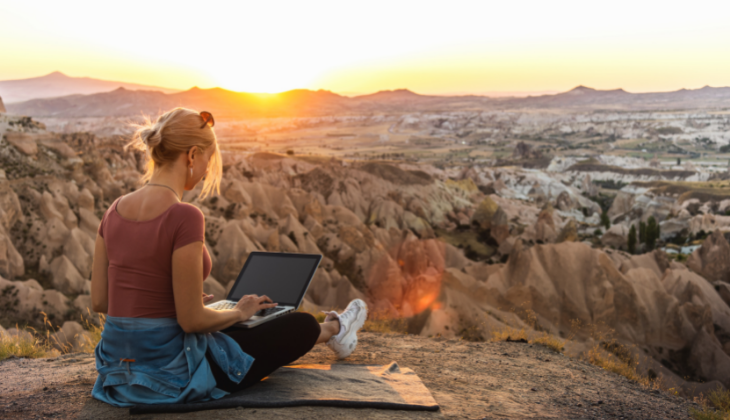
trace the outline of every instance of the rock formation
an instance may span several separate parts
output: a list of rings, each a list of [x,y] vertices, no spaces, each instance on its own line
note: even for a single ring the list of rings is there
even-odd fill
[[[473,165],[468,168],[447,168],[379,161],[345,162],[333,159],[322,162],[267,152],[243,153],[224,151],[221,194],[200,201],[200,188],[185,192],[183,200],[199,207],[206,217],[205,243],[213,262],[212,274],[204,283],[204,291],[223,299],[248,255],[254,251],[321,253],[324,257],[303,303],[309,311],[343,307],[353,298],[367,299],[373,314],[407,319],[409,333],[484,340],[494,330],[508,326],[546,331],[563,337],[572,336],[585,345],[601,341],[593,333],[600,328],[618,342],[639,349],[648,359],[645,365],[671,379],[679,387],[691,387],[685,380],[719,381],[730,387],[730,314],[728,284],[730,247],[722,232],[726,216],[704,213],[692,216],[685,205],[645,187],[619,191],[608,213],[614,224],[598,239],[593,232],[599,227],[601,206],[584,195],[596,193],[589,177]],[[90,312],[90,280],[96,234],[101,215],[118,196],[137,188],[144,162],[143,155],[122,149],[118,141],[86,134],[54,134],[29,119],[18,121],[0,143],[0,162],[4,171],[0,184],[0,316],[6,326],[18,322],[37,326],[43,311],[59,329],[55,336],[59,348],[81,348],[85,334],[78,321]],[[672,261],[661,251],[633,256],[609,248],[625,248],[629,225],[644,221],[651,214],[671,232],[699,232],[699,228],[717,227],[685,265]]]

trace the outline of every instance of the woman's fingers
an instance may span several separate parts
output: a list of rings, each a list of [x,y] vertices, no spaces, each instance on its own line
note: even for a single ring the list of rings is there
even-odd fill
[[[258,300],[259,303],[266,302],[272,302],[272,301],[268,296],[264,295],[259,297]]]

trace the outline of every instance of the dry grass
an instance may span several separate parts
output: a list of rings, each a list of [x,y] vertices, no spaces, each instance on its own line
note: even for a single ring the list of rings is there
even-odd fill
[[[632,381],[648,387],[653,387],[654,383],[647,377],[640,374],[637,370],[638,363],[629,358],[623,357],[604,350],[597,345],[587,352],[585,356],[587,361],[592,364],[614,373],[621,375]]]
[[[544,333],[543,335],[539,336],[531,341],[532,343],[546,347],[552,350],[557,353],[563,353],[565,346],[565,342],[554,336],[550,334]]]
[[[730,420],[730,390],[718,390],[710,391],[708,398],[700,397],[700,403],[703,408],[699,410],[694,408],[689,408],[690,415],[696,420]]]
[[[45,331],[39,332],[31,328],[20,330],[20,334],[14,335],[0,333],[0,361],[10,357],[33,358],[51,357],[55,355],[73,352],[75,348],[68,344],[59,342],[52,334],[58,331],[43,312],[44,318]],[[93,353],[96,346],[101,339],[105,320],[105,315],[98,314],[98,323],[91,322],[92,314],[87,310],[88,316],[82,316],[83,325],[89,334],[79,337],[74,337],[79,343],[79,349],[86,353]]]
[[[500,330],[493,330],[491,333],[491,341],[495,342],[502,341],[512,341],[525,342],[546,347],[557,353],[563,353],[565,346],[565,342],[557,337],[546,332],[529,334],[526,329],[516,329],[511,327],[507,327]]]
[[[10,357],[29,358],[37,358],[46,357],[49,351],[49,347],[44,343],[38,340],[34,334],[29,331],[27,334],[10,335],[6,333],[0,333],[0,361]]]
[[[390,317],[384,314],[370,313],[361,331],[389,334],[407,334],[407,319]]]

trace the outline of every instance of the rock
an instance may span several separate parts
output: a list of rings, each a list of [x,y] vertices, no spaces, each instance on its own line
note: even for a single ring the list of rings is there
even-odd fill
[[[544,243],[550,243],[555,241],[558,235],[557,235],[555,223],[553,215],[554,211],[553,207],[549,203],[540,211],[535,227],[535,240]]]
[[[715,230],[711,235],[706,238],[701,247],[692,253],[687,261],[687,266],[711,282],[718,281],[722,281],[730,283],[730,246],[720,230]]]
[[[88,235],[94,240],[96,240],[97,233],[99,225],[101,222],[99,218],[91,211],[84,208],[80,208],[79,211],[80,221],[79,226],[83,232]]]
[[[472,217],[472,223],[476,223],[481,229],[485,230],[491,228],[492,219],[499,208],[496,202],[488,196],[479,204]]]
[[[214,299],[208,303],[218,302],[217,301],[225,299],[227,295],[225,289],[216,279],[210,276],[204,281],[203,285],[204,293],[214,295]]]
[[[720,381],[726,387],[730,387],[730,357],[723,350],[716,338],[703,329],[696,334],[691,347],[689,362],[694,372],[705,381],[714,380]]]
[[[98,314],[92,310],[92,305],[91,296],[88,294],[81,294],[75,298],[73,302],[73,306],[80,311],[81,314],[91,322],[98,324]]]
[[[94,344],[92,340],[91,335],[88,331],[84,330],[82,326],[77,321],[66,321],[58,331],[50,335],[50,341],[55,348],[61,351],[70,353],[83,351],[85,348],[89,348]]]
[[[9,232],[14,224],[18,221],[23,221],[24,219],[23,212],[17,194],[12,189],[7,186],[2,186],[0,189],[0,231]]]
[[[279,229],[279,233],[289,238],[296,246],[299,252],[314,254],[314,253],[321,254],[321,252],[314,241],[314,238],[310,238],[309,232],[301,225],[296,217],[292,214],[289,214],[284,220]]]
[[[35,339],[32,334],[28,331],[20,329],[14,328],[9,328],[6,332],[8,336],[13,337],[17,337],[19,340],[24,341],[34,342],[36,340]]]
[[[6,312],[6,316],[12,316],[12,321],[20,323],[38,323],[41,311],[46,313],[51,320],[62,320],[68,311],[69,307],[68,299],[61,293],[55,290],[44,290],[37,281],[32,279],[24,281],[12,281],[6,280],[0,277],[0,306],[7,308],[11,308],[11,311]]]
[[[605,246],[609,246],[618,249],[625,249],[627,245],[629,229],[626,225],[622,224],[614,224],[602,235],[601,239],[601,243]]]
[[[50,264],[50,268],[53,280],[52,281],[55,288],[64,294],[71,295],[83,293],[86,282],[84,278],[80,274],[74,265],[64,254],[52,260]]]
[[[73,264],[81,276],[85,279],[89,279],[91,275],[93,259],[94,243],[89,236],[77,228],[72,229],[64,246],[64,254]]]
[[[260,250],[254,242],[245,234],[241,228],[241,222],[234,220],[230,220],[223,228],[214,250],[217,254],[217,262],[213,269],[213,274],[216,279],[220,279],[222,283],[227,283],[237,277],[244,263],[250,252]]]
[[[565,212],[569,212],[575,208],[575,204],[571,198],[569,193],[566,191],[562,191],[558,196],[556,200],[555,207],[560,210]]]
[[[493,239],[500,245],[509,237],[510,233],[509,221],[506,212],[500,206],[494,214],[491,221],[490,226],[490,234]]]
[[[85,188],[80,191],[78,198],[78,208],[87,210],[89,212],[93,213],[94,209],[94,198],[89,189]]]
[[[726,304],[730,307],[730,284],[721,281],[717,281],[712,283],[715,289]]]
[[[241,181],[233,179],[227,189],[225,190],[224,195],[230,202],[235,203],[240,203],[250,207],[251,203],[251,198],[244,188]]]
[[[9,237],[1,233],[0,234],[0,276],[12,279],[16,277],[21,276],[25,273],[25,268],[23,258],[14,246]]]
[[[30,156],[34,156],[37,154],[38,150],[37,142],[42,139],[46,139],[50,138],[50,134],[46,133],[37,133],[23,132],[7,131],[4,136],[7,141],[23,154]]]
[[[577,241],[578,237],[577,231],[577,227],[575,219],[569,219],[567,223],[563,227],[561,231],[556,240],[556,243],[563,242],[573,242]]]

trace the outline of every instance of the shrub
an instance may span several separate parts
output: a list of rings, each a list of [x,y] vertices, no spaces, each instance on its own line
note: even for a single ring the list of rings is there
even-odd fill
[[[637,237],[637,235],[635,225],[632,225],[629,232],[628,239],[628,251],[630,254],[634,254],[636,249]]]
[[[700,410],[693,408],[689,408],[690,415],[697,420],[726,420],[730,419],[730,390],[715,389],[709,393],[709,403],[707,398],[700,398],[700,402],[702,407]]]

